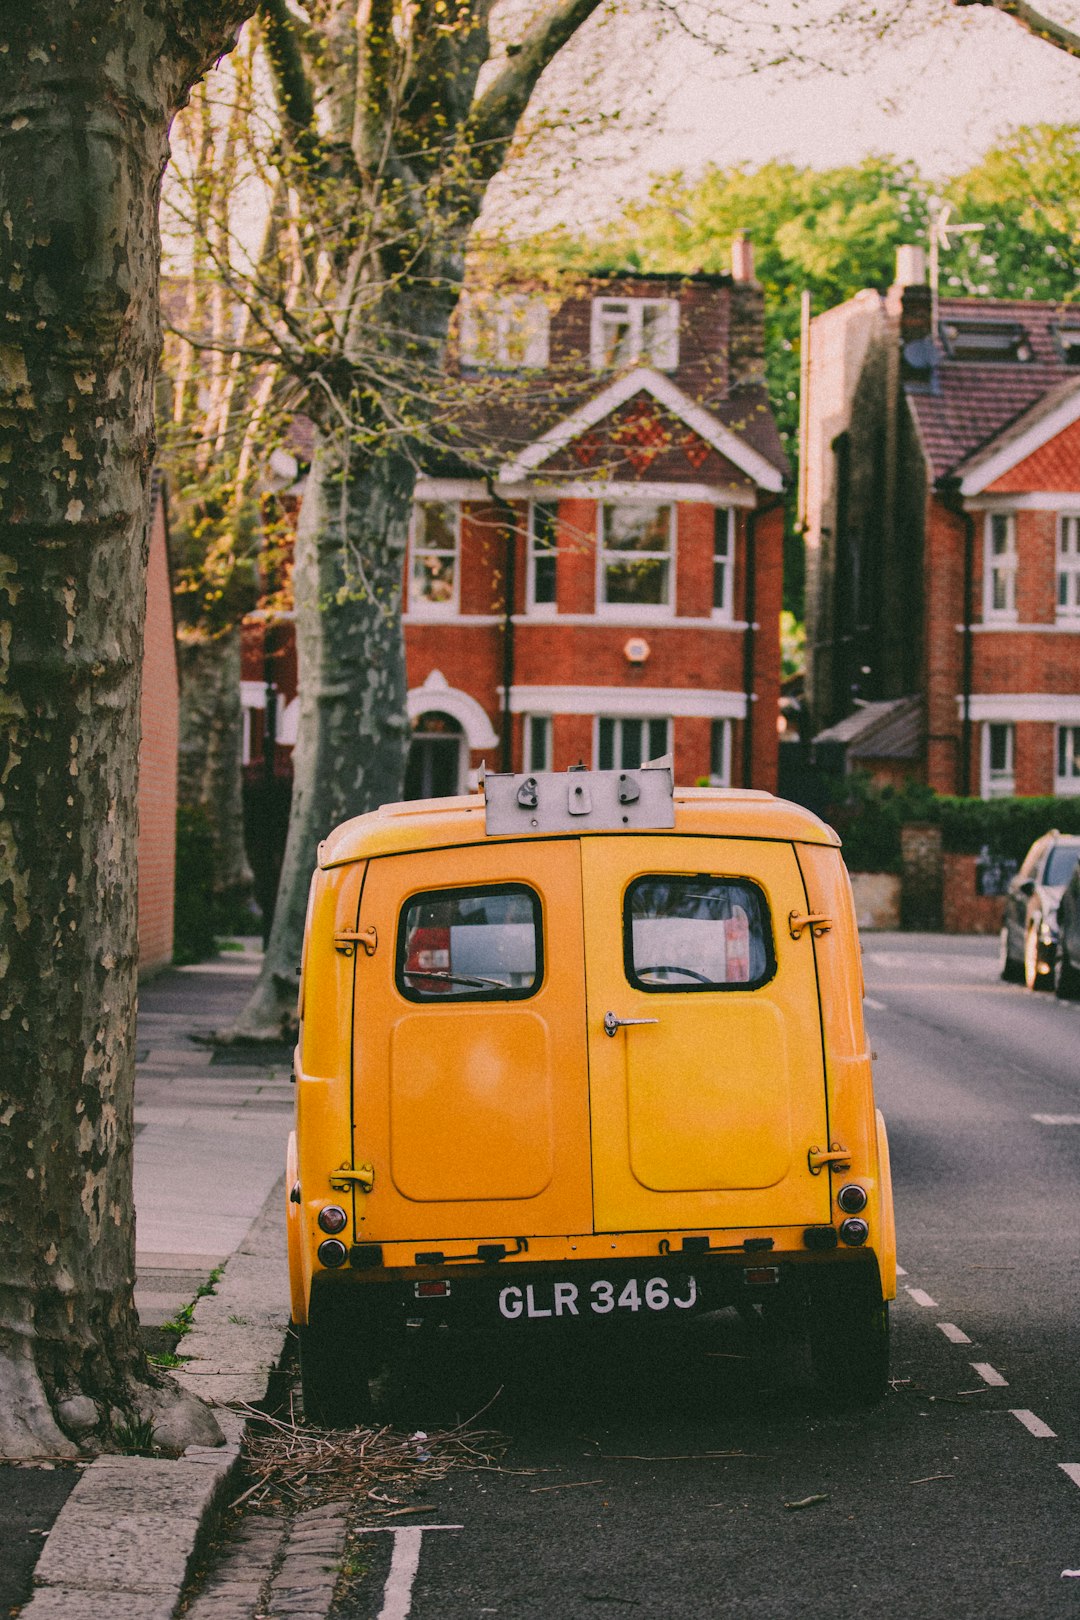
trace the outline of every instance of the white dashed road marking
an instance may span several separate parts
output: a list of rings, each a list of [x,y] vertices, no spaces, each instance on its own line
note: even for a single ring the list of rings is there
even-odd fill
[[[461,1530],[461,1525],[435,1525],[406,1527],[377,1525],[358,1528],[358,1533],[389,1532],[394,1536],[394,1547],[390,1566],[383,1592],[383,1604],[376,1620],[406,1620],[411,1611],[413,1587],[418,1572],[423,1534],[433,1530]]]
[[[1059,1466],[1063,1472],[1067,1475],[1074,1484],[1080,1487],[1080,1464],[1076,1463],[1061,1463]]]
[[[896,1267],[896,1273],[897,1277],[906,1277],[908,1274],[905,1269],[901,1265],[897,1264]]]
[[[1034,1121],[1044,1125],[1053,1126],[1067,1125],[1074,1126],[1080,1125],[1080,1114],[1069,1114],[1057,1115],[1036,1113],[1031,1116]]]
[[[994,1387],[1008,1387],[1008,1381],[988,1363],[970,1363],[973,1369],[987,1385]]]
[[[918,1288],[908,1286],[906,1290],[914,1303],[922,1307],[937,1308],[937,1302],[923,1290]]]
[[[953,1344],[971,1345],[972,1341],[961,1329],[951,1322],[941,1322],[936,1325]]]
[[[864,1005],[876,1011],[883,1011],[888,1010],[886,1004],[868,996],[864,996]]]
[[[1038,1438],[1057,1438],[1056,1433],[1032,1412],[1026,1409],[1011,1409],[1011,1414],[1034,1436]]]

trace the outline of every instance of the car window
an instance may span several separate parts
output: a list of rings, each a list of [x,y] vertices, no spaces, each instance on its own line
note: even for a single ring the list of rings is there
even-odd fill
[[[1058,844],[1050,851],[1043,877],[1043,884],[1052,887],[1064,886],[1068,882],[1080,856],[1080,847]]]
[[[624,958],[628,980],[643,990],[686,991],[757,988],[773,976],[775,962],[768,906],[763,891],[749,880],[703,875],[654,874],[637,879],[627,891],[624,909]]]
[[[536,992],[542,977],[541,905],[537,893],[521,884],[431,891],[412,896],[403,907],[399,923],[396,971],[397,988],[410,1000],[428,1002],[522,999]]]

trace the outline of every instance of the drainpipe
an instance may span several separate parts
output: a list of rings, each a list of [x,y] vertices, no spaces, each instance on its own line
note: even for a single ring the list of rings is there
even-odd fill
[[[756,507],[748,513],[746,531],[746,567],[745,612],[747,624],[744,635],[743,670],[745,713],[742,743],[742,770],[743,786],[749,788],[752,784],[756,635],[756,563],[757,519],[784,504],[781,495],[760,508]]]
[[[506,499],[496,493],[493,477],[488,476],[487,483],[489,495],[498,514],[504,537],[504,582],[502,668],[503,693],[500,750],[500,770],[507,774],[513,770],[512,717],[511,702],[515,677],[515,654],[513,617],[516,587],[516,525],[513,507]]]

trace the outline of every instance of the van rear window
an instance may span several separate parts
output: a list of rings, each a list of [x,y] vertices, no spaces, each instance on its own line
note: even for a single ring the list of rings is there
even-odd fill
[[[628,888],[624,909],[624,958],[628,980],[646,991],[690,991],[758,988],[774,975],[775,962],[768,906],[763,890],[748,880],[699,875],[656,874],[639,878]]]
[[[523,885],[502,885],[494,887],[430,891],[413,896],[402,909],[398,933],[396,976],[399,991],[411,1001],[431,1002],[522,999],[536,992],[543,973],[540,900],[536,893]]]

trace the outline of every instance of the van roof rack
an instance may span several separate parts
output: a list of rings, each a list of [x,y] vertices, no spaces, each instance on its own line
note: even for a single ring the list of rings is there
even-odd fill
[[[482,778],[486,810],[485,828],[488,835],[582,831],[669,830],[675,826],[673,773],[667,764],[615,771],[573,769],[567,772],[489,773]]]

